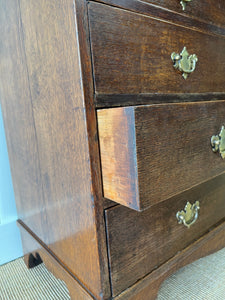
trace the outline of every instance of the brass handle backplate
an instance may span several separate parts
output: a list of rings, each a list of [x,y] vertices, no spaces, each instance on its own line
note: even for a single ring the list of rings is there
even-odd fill
[[[225,158],[225,130],[223,125],[221,128],[221,129],[220,133],[217,135],[211,137],[211,144],[213,152],[217,152],[218,151],[223,159]]]
[[[183,224],[182,223],[188,228],[195,223],[198,217],[198,212],[200,208],[199,201],[196,201],[192,206],[188,201],[187,203],[184,209],[185,210],[179,211],[177,212],[176,217],[178,221],[179,224]]]
[[[187,79],[188,75],[189,74],[193,72],[195,70],[197,61],[198,61],[198,58],[196,54],[189,55],[186,49],[186,47],[185,46],[180,54],[178,54],[174,52],[171,54],[171,58],[173,62],[174,68],[177,69],[183,73],[182,75],[184,79]]]
[[[182,7],[182,10],[185,10],[187,2],[191,2],[193,0],[181,0],[180,3]]]

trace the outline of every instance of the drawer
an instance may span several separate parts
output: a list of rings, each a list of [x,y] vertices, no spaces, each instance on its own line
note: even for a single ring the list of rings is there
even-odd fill
[[[116,295],[139,280],[183,249],[205,233],[215,224],[224,218],[225,214],[225,176],[221,175],[212,180],[172,198],[162,203],[160,203],[145,211],[140,213],[122,206],[116,206],[107,210],[106,211],[107,236],[113,295]],[[178,224],[176,217],[177,212],[184,209],[188,200],[192,205],[198,200],[200,208],[197,220],[189,229],[182,224]]]
[[[163,94],[172,93],[201,93],[216,92],[220,93],[225,91],[224,77],[225,71],[225,38],[200,32],[157,19],[105,5],[91,2],[88,6],[89,10],[90,31],[93,60],[93,67],[95,82],[95,90],[97,94],[123,94],[158,93]],[[182,77],[182,72],[174,68],[171,56],[172,53],[180,54],[185,47],[189,54],[196,54],[198,59],[195,70],[190,74],[186,80]]]
[[[164,8],[172,10],[176,12],[181,13],[183,12],[184,14],[195,18],[200,19],[210,24],[215,24],[221,26],[225,26],[225,4],[224,0],[207,0],[201,1],[197,0],[193,0],[190,2],[186,2],[186,6],[184,10],[183,11],[183,6],[181,5],[180,0],[143,0],[143,2],[151,3]],[[185,4],[185,0],[183,1]]]
[[[225,101],[213,101],[209,102],[183,103],[137,106],[97,110],[101,159],[104,197],[139,211],[146,209],[151,206],[218,175],[225,171],[225,161],[220,154],[212,151],[211,142],[211,136],[219,134],[222,127],[225,123]]]

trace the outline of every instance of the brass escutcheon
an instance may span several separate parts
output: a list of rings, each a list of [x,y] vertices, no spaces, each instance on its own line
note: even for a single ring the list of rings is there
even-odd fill
[[[179,211],[177,212],[176,217],[178,221],[179,224],[183,224],[182,223],[188,228],[195,223],[198,217],[198,212],[200,208],[199,201],[196,201],[192,206],[188,201],[187,203],[184,209],[185,210]]]
[[[195,70],[198,59],[196,54],[189,55],[186,49],[186,47],[185,46],[180,54],[178,54],[174,52],[171,54],[171,58],[173,62],[175,70],[176,69],[184,73],[182,75],[184,79],[187,79],[188,75],[189,74],[193,72]]]
[[[211,139],[211,144],[213,152],[217,152],[218,151],[223,159],[225,158],[225,130],[223,125],[221,128],[221,129],[220,133],[217,135],[212,136]]]
[[[182,10],[185,10],[187,2],[191,2],[193,0],[181,0],[180,3],[182,7]]]

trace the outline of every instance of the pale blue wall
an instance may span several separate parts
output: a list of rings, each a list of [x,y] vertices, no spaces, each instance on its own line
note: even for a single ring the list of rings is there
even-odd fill
[[[2,118],[1,107],[0,108],[0,265],[15,259],[23,255],[22,250],[21,240],[19,230],[16,224],[17,215],[15,203],[12,183],[9,164],[3,122]]]

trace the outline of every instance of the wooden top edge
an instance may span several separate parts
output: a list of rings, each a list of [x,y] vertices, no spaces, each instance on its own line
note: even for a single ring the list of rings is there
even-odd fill
[[[182,94],[95,94],[95,104],[96,108],[100,109],[114,107],[120,107],[134,105],[160,104],[165,103],[193,102],[210,101],[225,100],[225,93],[191,93],[189,94],[186,93]]]
[[[225,28],[214,24],[208,23],[203,20],[193,16],[184,15],[181,13],[170,10],[166,8],[155,5],[151,3],[144,2],[137,0],[128,0],[130,1],[122,0],[124,1],[118,0],[92,0],[86,2],[93,2],[100,3],[114,7],[119,8],[154,18],[160,21],[166,21],[175,25],[180,26],[200,32],[206,33],[212,35],[218,35],[225,38]]]

